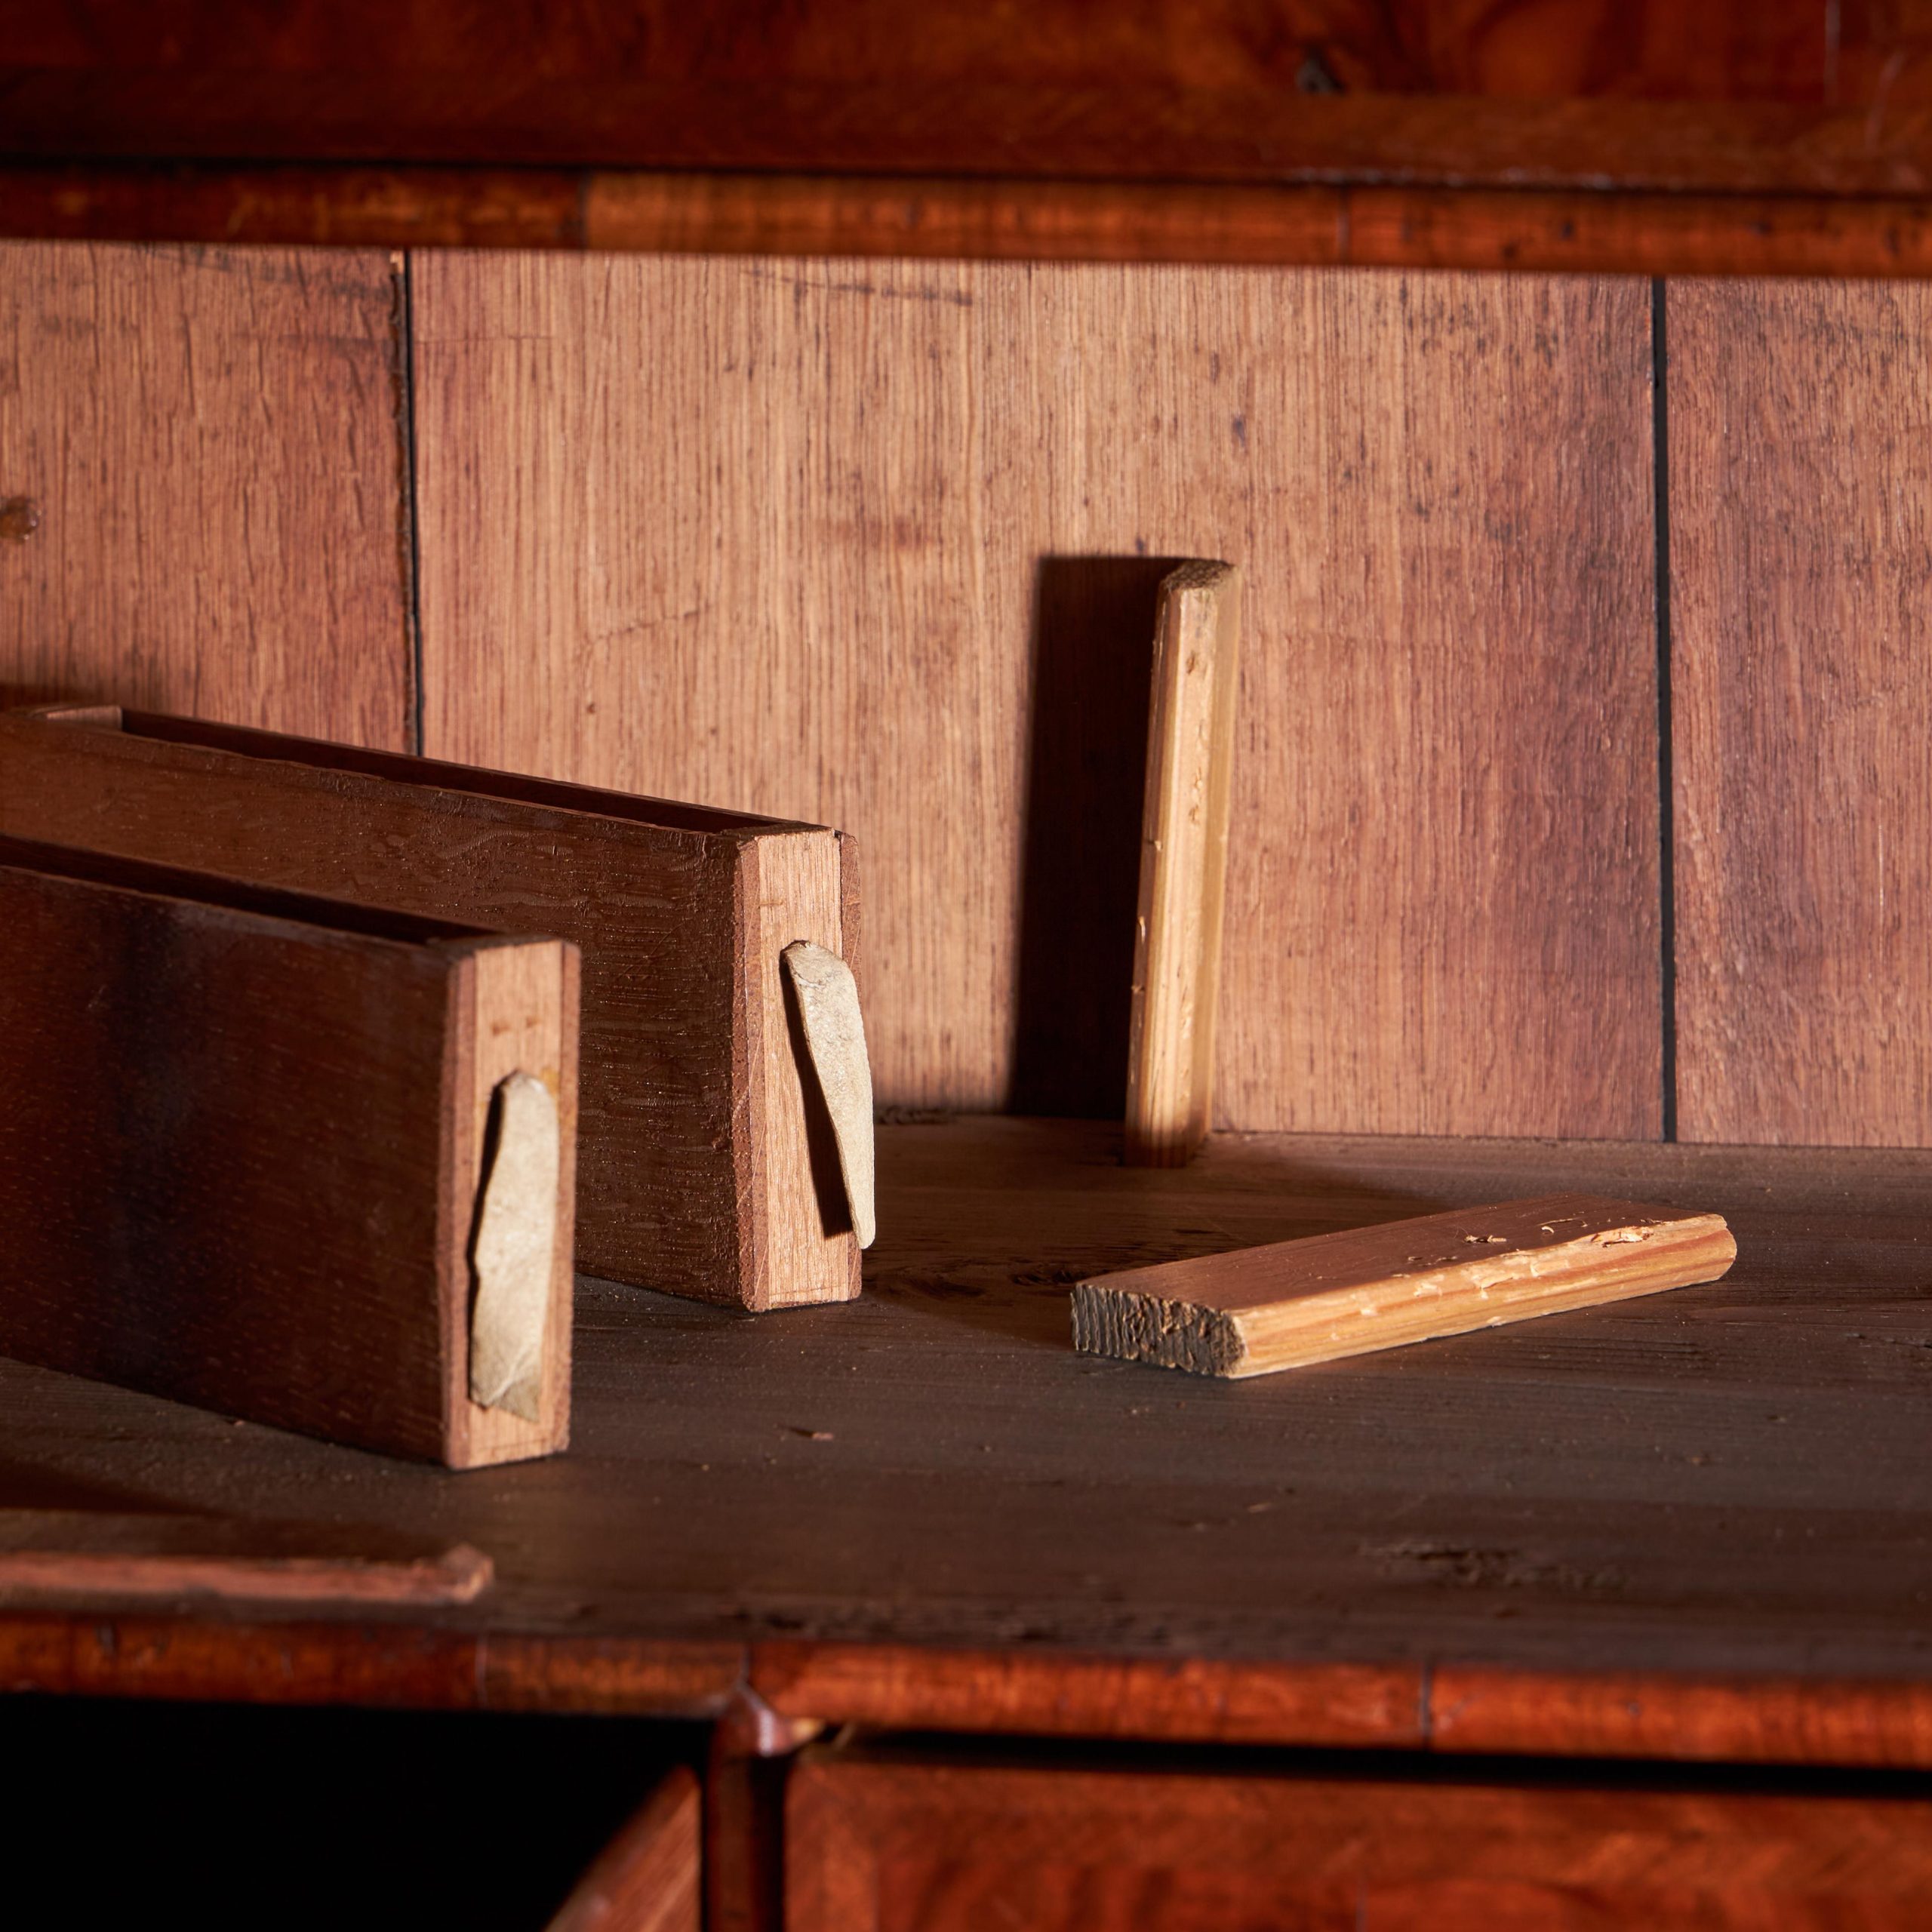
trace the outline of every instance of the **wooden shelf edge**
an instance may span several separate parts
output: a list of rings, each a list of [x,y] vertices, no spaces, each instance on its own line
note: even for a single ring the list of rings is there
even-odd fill
[[[0,1617],[0,1692],[266,1703],[719,1718],[747,1691],[798,1730],[835,1726],[1124,1741],[1915,1770],[1932,1769],[1932,1681],[1503,1669],[1475,1665],[1176,1659],[778,1640],[752,1644],[448,1632],[412,1623],[251,1623],[78,1611]]]
[[[11,238],[407,248],[443,246],[623,252],[1410,268],[1629,274],[1915,277],[1932,275],[1932,198],[1325,184],[1266,186],[453,167],[0,163],[0,235]]]
[[[1355,1746],[1444,1752],[1912,1769],[1932,1768],[1932,1683],[1501,1670],[1475,1666],[1130,1660],[783,1642],[752,1646],[751,1687],[781,1716],[883,1728],[1300,1747]]]
[[[414,1622],[244,1621],[82,1610],[0,1616],[0,1692],[450,1711],[478,1709],[706,1718],[725,1709],[744,1678],[745,1651],[737,1644],[644,1640],[512,1637],[441,1629]]]

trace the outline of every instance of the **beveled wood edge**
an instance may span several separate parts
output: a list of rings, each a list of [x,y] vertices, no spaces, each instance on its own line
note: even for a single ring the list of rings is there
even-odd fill
[[[221,1620],[152,1613],[74,1610],[0,1615],[0,1691],[293,1705],[709,1717],[724,1711],[744,1679],[745,1652],[738,1644],[695,1641],[519,1637],[445,1629],[408,1622]]]
[[[0,235],[11,238],[411,248],[446,246],[624,252],[1419,268],[1665,275],[1921,276],[1932,275],[1932,197],[1309,183],[1281,186],[397,165],[46,164],[0,163]]]
[[[1932,1681],[1547,1672],[1451,1665],[1177,1661],[777,1641],[752,1645],[750,1686],[780,1716],[878,1727],[1198,1743],[1419,1749],[1436,1752],[1915,1768],[1932,1767]]]
[[[1568,1756],[1924,1769],[1932,1766],[1932,1682],[1872,1680],[1519,1672],[1444,1664],[1432,1672],[1429,1698],[1431,1749],[1446,1753],[1550,1754]]]
[[[232,1702],[721,1719],[748,1702],[771,1714],[775,1750],[833,1726],[1117,1741],[1921,1770],[1932,1769],[1932,1680],[1508,1669],[1477,1665],[1201,1660],[784,1640],[737,1643],[462,1632],[406,1622],[251,1622],[110,1611],[0,1613],[0,1692]]]

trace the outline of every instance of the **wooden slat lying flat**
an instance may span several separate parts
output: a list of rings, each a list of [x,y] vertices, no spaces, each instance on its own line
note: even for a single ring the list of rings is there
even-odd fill
[[[1227,826],[1238,675],[1240,573],[1231,565],[1204,561],[1186,564],[1162,582],[1157,617],[1134,972],[1124,1157],[1131,1165],[1184,1165],[1209,1128],[1227,854]]]
[[[1729,1269],[1737,1248],[1723,1219],[1577,1195],[1561,1195],[1387,1223],[1099,1276],[1078,1284],[1072,1297],[1074,1346],[1083,1351],[1230,1378],[1320,1362],[1713,1280]]]
[[[511,931],[553,933],[582,948],[583,1090],[578,1170],[578,1263],[587,1272],[752,1309],[848,1298],[858,1292],[858,1251],[832,1176],[829,1213],[813,1171],[804,1090],[780,978],[783,946],[801,938],[841,952],[853,904],[840,888],[844,844],[835,832],[410,758],[113,709],[0,719],[0,832],[86,843],[132,857],[192,866]]]
[[[367,1447],[467,1466],[549,1453],[568,1437],[570,1201],[567,1163],[557,1174],[557,1231],[537,1404],[528,1418],[471,1401],[468,1374],[469,1251],[490,1088],[488,1056],[506,1041],[570,1119],[574,1062],[564,1019],[574,1002],[575,949],[558,940],[509,940],[473,928],[275,891],[87,852],[0,838],[0,1223],[8,1232],[0,1297],[0,1353]]]
[[[225,1518],[103,1513],[75,1510],[0,1510],[0,1604],[14,1607],[44,1600],[223,1600],[420,1606],[471,1603],[490,1587],[494,1567],[489,1556],[466,1543],[440,1547],[392,1535],[302,1524],[259,1524]]]

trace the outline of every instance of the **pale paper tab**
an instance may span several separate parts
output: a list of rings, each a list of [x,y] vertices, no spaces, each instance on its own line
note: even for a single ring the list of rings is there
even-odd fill
[[[471,1333],[470,1395],[481,1406],[502,1408],[533,1423],[538,1419],[543,1367],[543,1346],[556,1242],[561,1134],[556,1102],[542,1080],[521,1071],[505,1078],[496,1088],[499,1130],[494,1159],[482,1191],[473,1252],[478,1284]]]
[[[854,1229],[860,1247],[871,1246],[875,1235],[875,1177],[872,1087],[856,980],[848,965],[834,952],[808,940],[788,945],[783,955],[798,998],[806,1042],[831,1120]]]

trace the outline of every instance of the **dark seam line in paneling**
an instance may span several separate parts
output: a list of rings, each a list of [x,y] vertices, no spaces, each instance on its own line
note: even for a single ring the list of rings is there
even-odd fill
[[[406,636],[408,655],[408,751],[419,755],[424,751],[426,700],[423,629],[420,603],[421,556],[418,482],[412,251],[398,253],[396,270],[399,380],[401,391],[398,419],[401,454]]]
[[[1652,401],[1654,454],[1654,607],[1656,626],[1660,860],[1661,1042],[1661,1138],[1672,1142],[1678,1136],[1674,862],[1674,767],[1672,733],[1667,317],[1668,283],[1658,278],[1651,285]]]

